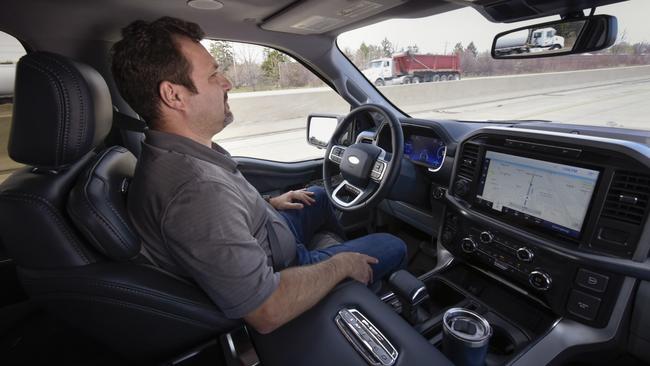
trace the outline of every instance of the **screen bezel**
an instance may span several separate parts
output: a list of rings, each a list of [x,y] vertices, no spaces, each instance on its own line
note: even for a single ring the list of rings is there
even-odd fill
[[[589,230],[587,226],[594,208],[597,194],[602,184],[604,171],[602,167],[586,164],[565,158],[556,158],[538,154],[523,152],[519,150],[504,148],[492,145],[483,145],[480,154],[480,163],[477,169],[476,181],[473,185],[472,207],[477,209],[484,213],[501,220],[507,219],[507,222],[521,228],[534,231],[538,233],[576,243],[581,242]],[[485,164],[486,155],[488,151],[496,152],[504,154],[536,160],[543,162],[554,163],[597,171],[598,175],[593,191],[589,200],[586,212],[578,236],[574,237],[552,229],[500,212],[484,206],[480,204],[478,196],[479,181]]]

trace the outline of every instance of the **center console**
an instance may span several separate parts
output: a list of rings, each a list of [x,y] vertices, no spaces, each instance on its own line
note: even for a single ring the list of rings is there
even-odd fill
[[[650,184],[650,176],[645,175],[647,158],[634,146],[615,140],[575,137],[565,134],[543,133],[503,128],[482,129],[460,144],[449,192],[446,197],[448,208],[439,238],[444,248],[469,266],[495,277],[546,308],[555,315],[569,318],[596,328],[605,326],[609,319],[624,277],[622,268],[634,258],[647,216]]]

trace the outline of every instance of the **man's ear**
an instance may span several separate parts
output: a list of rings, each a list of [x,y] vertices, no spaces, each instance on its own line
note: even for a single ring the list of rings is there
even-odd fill
[[[179,110],[185,109],[185,101],[183,91],[181,86],[167,81],[162,81],[159,86],[159,95],[161,100],[163,104],[170,108],[174,109]]]

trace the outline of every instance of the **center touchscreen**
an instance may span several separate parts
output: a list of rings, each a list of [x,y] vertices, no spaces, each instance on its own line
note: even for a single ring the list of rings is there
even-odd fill
[[[556,163],[542,161],[487,150],[476,197],[478,203],[506,215],[516,217],[532,224],[575,238],[579,237],[583,224],[599,175],[598,171]]]

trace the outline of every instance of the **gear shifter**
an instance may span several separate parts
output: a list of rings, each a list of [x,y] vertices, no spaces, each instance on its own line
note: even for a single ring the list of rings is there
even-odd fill
[[[410,324],[415,325],[421,322],[421,318],[418,314],[418,309],[420,304],[429,297],[425,284],[410,273],[405,270],[401,270],[394,272],[389,278],[387,282],[399,300],[402,306],[402,315]]]

